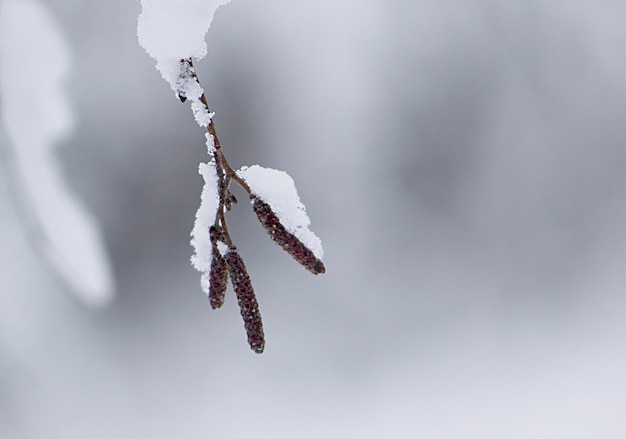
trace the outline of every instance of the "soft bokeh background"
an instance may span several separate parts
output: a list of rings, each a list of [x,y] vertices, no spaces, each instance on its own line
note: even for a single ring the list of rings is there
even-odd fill
[[[189,236],[202,185],[196,165],[207,160],[203,136],[186,105],[179,104],[135,39],[139,1],[46,0],[45,4],[63,28],[74,58],[73,78],[67,89],[77,115],[76,133],[58,149],[68,183],[101,222],[119,286],[115,301],[102,311],[84,307],[59,285],[30,245],[8,197],[6,184],[0,185],[0,437],[9,439],[192,438],[614,438],[626,436],[626,392],[624,338],[626,334],[626,148],[626,27],[626,3],[618,1],[357,0],[235,0],[218,11],[208,36],[209,56],[197,65],[216,118],[218,133],[234,166],[257,163],[290,172],[325,247],[327,274],[313,278],[267,239],[245,202],[230,215],[233,234],[249,268],[259,298],[267,337],[266,352],[261,357],[250,352],[232,292],[223,310],[212,311],[190,264]]]

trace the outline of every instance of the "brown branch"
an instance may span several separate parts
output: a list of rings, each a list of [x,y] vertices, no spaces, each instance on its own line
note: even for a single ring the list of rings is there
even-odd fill
[[[213,119],[211,118],[206,128],[213,140],[214,147],[213,158],[215,162],[219,180],[219,202],[218,213],[215,220],[214,226],[219,226],[222,232],[222,240],[229,248],[235,248],[226,223],[225,211],[234,199],[230,191],[230,184],[233,180],[239,185],[250,195],[252,195],[250,187],[236,172],[227,160],[218,137]],[[201,86],[191,59],[182,59],[181,62],[190,73],[192,78]],[[204,106],[208,113],[211,113],[205,94],[203,92],[199,99]],[[180,100],[185,101],[186,97],[182,96]]]
[[[214,141],[214,145],[218,155],[219,155],[222,168],[226,176],[238,183],[248,194],[251,194],[251,190],[248,184],[238,176],[236,172],[231,166],[226,158],[221,146],[221,143],[217,134],[213,118],[211,118],[207,127],[206,128],[209,133],[212,137]],[[180,61],[187,64],[192,72],[192,76],[197,83],[201,85],[196,73],[191,59],[185,59]],[[211,113],[205,94],[203,93],[199,99],[209,113]]]

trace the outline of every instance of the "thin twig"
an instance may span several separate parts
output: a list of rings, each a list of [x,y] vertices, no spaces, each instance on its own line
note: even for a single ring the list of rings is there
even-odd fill
[[[222,241],[230,248],[235,248],[227,226],[225,211],[226,203],[230,203],[231,198],[230,185],[231,181],[235,181],[239,185],[249,194],[251,198],[254,197],[248,184],[240,177],[229,163],[221,146],[221,143],[217,134],[213,118],[210,118],[209,122],[206,128],[213,140],[214,148],[213,156],[218,174],[220,192],[219,195],[219,205],[217,214],[214,225],[221,230]],[[191,59],[184,59],[180,62],[187,64],[194,80],[201,86]],[[205,94],[203,92],[199,99],[206,109],[208,113],[211,113]]]
[[[227,177],[229,177],[240,185],[247,193],[251,195],[251,190],[248,184],[243,179],[238,176],[236,172],[231,166],[226,158],[221,146],[221,143],[217,134],[213,118],[211,118],[206,128],[209,133],[213,138],[215,148],[219,155],[222,167]],[[188,64],[192,72],[192,76],[197,83],[201,85],[200,81],[195,72],[195,68],[191,59],[183,60],[183,61]],[[211,113],[205,94],[203,93],[199,99],[209,113]]]

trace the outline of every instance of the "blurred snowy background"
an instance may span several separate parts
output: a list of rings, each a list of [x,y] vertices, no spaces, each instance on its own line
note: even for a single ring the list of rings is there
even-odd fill
[[[179,103],[135,38],[139,1],[45,0],[44,5],[64,32],[72,62],[67,91],[75,117],[74,132],[56,149],[67,183],[101,225],[116,277],[117,295],[103,310],[86,307],[59,284],[33,248],[9,195],[6,178],[0,186],[0,437],[9,439],[208,438],[605,438],[626,436],[626,354],[624,347],[626,332],[626,123],[626,3],[618,1],[366,0],[320,0],[313,2],[235,0],[218,10],[207,38],[210,54],[196,66],[214,112],[218,133],[233,165],[257,164],[285,170],[293,177],[324,248],[327,274],[314,278],[267,238],[245,202],[230,217],[233,233],[253,279],[265,324],[267,347],[263,356],[251,353],[232,291],[223,310],[212,311],[190,264],[189,236],[203,183],[197,165],[206,159],[204,136],[187,106]],[[5,128],[0,126],[0,142],[8,142]]]

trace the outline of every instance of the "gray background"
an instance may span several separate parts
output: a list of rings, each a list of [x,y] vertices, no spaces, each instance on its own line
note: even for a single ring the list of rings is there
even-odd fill
[[[624,112],[626,108],[626,3],[618,1],[364,0],[320,0],[312,2],[234,0],[219,10],[208,35],[209,55],[197,65],[227,155],[234,166],[256,163],[290,172],[325,248],[326,275],[315,277],[303,270],[267,238],[245,202],[229,216],[233,235],[248,265],[260,303],[268,341],[262,356],[250,352],[232,291],[223,310],[212,311],[190,264],[189,236],[202,184],[196,165],[207,160],[203,135],[187,105],[179,104],[136,41],[136,20],[140,7],[137,1],[45,0],[68,38],[75,61],[69,92],[78,119],[74,136],[59,147],[59,158],[71,186],[101,224],[117,277],[118,296],[106,310],[86,309],[61,287],[29,245],[3,184],[0,188],[0,438],[395,438],[581,438],[620,437],[626,434],[625,333],[626,161]]]

